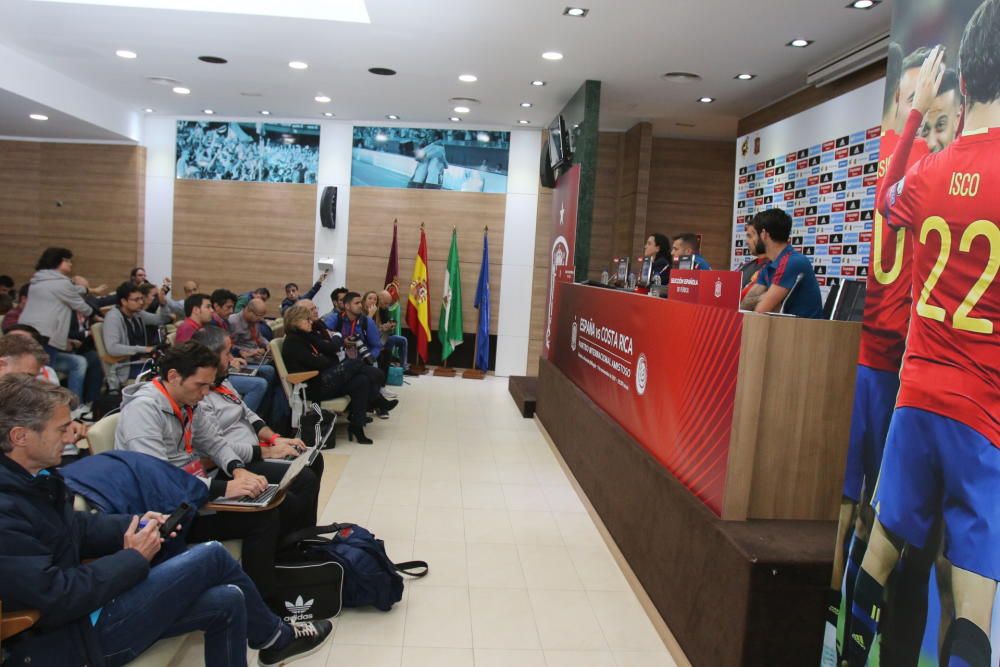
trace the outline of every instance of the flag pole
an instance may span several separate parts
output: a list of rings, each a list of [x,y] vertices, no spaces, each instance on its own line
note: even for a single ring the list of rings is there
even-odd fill
[[[439,377],[454,377],[458,374],[455,369],[448,366],[448,358],[442,358],[442,365],[435,368],[432,375]],[[457,233],[457,226],[453,226],[453,234]],[[438,338],[441,339],[441,333],[439,330]],[[442,344],[442,352],[444,351]]]
[[[463,372],[462,375],[463,379],[469,379],[484,380],[486,373],[485,369],[479,369],[477,365],[479,334],[479,327],[477,322],[476,332],[473,356],[473,367]],[[488,237],[488,225],[484,225],[484,237]]]

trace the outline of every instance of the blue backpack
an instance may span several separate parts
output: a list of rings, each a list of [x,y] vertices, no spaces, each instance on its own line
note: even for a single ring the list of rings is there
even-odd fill
[[[428,572],[428,564],[424,561],[410,561],[396,564],[387,556],[383,542],[366,529],[355,524],[344,523],[303,529],[288,536],[283,542],[283,548],[292,548],[314,561],[331,561],[339,563],[343,569],[342,603],[344,607],[373,606],[382,611],[389,611],[393,605],[401,600],[403,589],[403,574],[416,578],[424,577]],[[329,534],[333,537],[323,537]]]

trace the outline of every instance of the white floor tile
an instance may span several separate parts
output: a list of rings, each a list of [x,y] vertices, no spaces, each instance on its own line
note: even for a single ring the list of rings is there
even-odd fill
[[[676,662],[665,649],[658,651],[614,651],[616,667],[676,667]]]
[[[545,654],[540,650],[485,649],[475,648],[475,667],[546,667]]]
[[[412,646],[454,648],[472,648],[471,618],[469,607],[469,588],[421,587],[409,588],[407,605],[408,615],[405,629],[404,646]]]
[[[421,482],[419,505],[423,507],[450,508],[463,508],[463,490],[460,482],[453,480],[446,480],[426,479]]]
[[[423,578],[406,580],[407,585],[422,586],[469,587],[466,547],[465,543],[417,540],[413,545],[412,554],[413,559],[426,561],[429,565],[429,574]]]
[[[465,529],[465,539],[467,543],[513,544],[515,540],[508,512],[504,510],[493,510],[465,509],[464,513]]]
[[[344,644],[335,642],[330,650],[327,665],[331,667],[339,667],[345,665],[363,665],[367,667],[400,667],[402,649],[397,646],[365,646]]]
[[[382,475],[374,501],[374,505],[388,505],[417,506],[420,494],[420,484],[418,479],[411,479],[393,478]]]
[[[546,511],[550,510],[541,486],[534,484],[504,484],[503,488],[506,506],[510,511]]]
[[[401,667],[475,667],[474,655],[472,649],[414,647],[408,646],[403,649]]]
[[[532,589],[579,590],[583,590],[583,586],[576,572],[568,550],[564,547],[551,545],[530,545],[522,544],[517,547],[527,586]]]
[[[542,645],[547,650],[569,650],[602,651],[608,648],[603,636],[602,631],[585,592],[577,591],[529,590],[529,594],[536,620]]]
[[[514,545],[500,544],[467,544],[467,550],[469,585],[474,588],[478,587],[493,588],[525,588],[526,584],[517,549]]]
[[[333,642],[356,645],[387,646],[401,646],[410,592],[404,590],[404,598],[386,613],[373,608],[344,609],[338,620]]]
[[[608,651],[554,651],[546,650],[545,654],[547,667],[615,667],[613,654]]]
[[[392,538],[413,541],[415,534],[417,515],[417,506],[399,506],[379,505],[372,508],[369,517],[367,527],[379,537]]]
[[[560,532],[566,544],[572,546],[581,546],[586,547],[605,546],[602,537],[593,522],[587,514],[556,512],[554,516]]]
[[[565,485],[558,486],[543,486],[542,490],[550,509],[557,512],[564,512],[585,513],[586,509],[576,492],[571,486]]]
[[[610,648],[622,650],[659,650],[664,648],[661,640],[645,612],[632,592],[591,591],[587,593]]]
[[[553,513],[549,512],[526,512],[512,511],[508,513],[512,528],[514,542],[518,544],[534,544],[563,546],[565,544]]]
[[[522,589],[507,589],[473,588],[470,593],[473,635],[473,643],[476,648],[520,649],[536,649],[540,647],[534,616],[527,591]]]
[[[461,486],[462,506],[467,509],[479,509],[502,510],[506,509],[506,505],[502,485],[497,483],[481,482],[462,482]]]
[[[586,589],[598,591],[629,591],[629,585],[617,564],[606,548],[602,545],[597,547],[571,547],[569,552],[577,573]]]
[[[465,528],[463,510],[459,508],[420,507],[417,518],[416,538],[423,540],[446,541],[456,541],[461,542],[465,540]]]

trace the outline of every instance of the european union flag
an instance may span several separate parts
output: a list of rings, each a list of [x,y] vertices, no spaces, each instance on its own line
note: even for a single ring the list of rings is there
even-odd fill
[[[489,344],[490,300],[488,236],[484,231],[482,260],[474,303],[474,307],[478,310],[478,318],[475,355],[474,366],[478,369],[485,371],[489,369]]]

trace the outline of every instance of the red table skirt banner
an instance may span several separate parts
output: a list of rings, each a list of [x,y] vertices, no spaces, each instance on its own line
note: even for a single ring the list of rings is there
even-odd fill
[[[734,310],[680,303],[594,287],[563,283],[556,285],[558,306],[551,355],[552,362],[717,515],[721,516],[741,343],[742,316]]]

